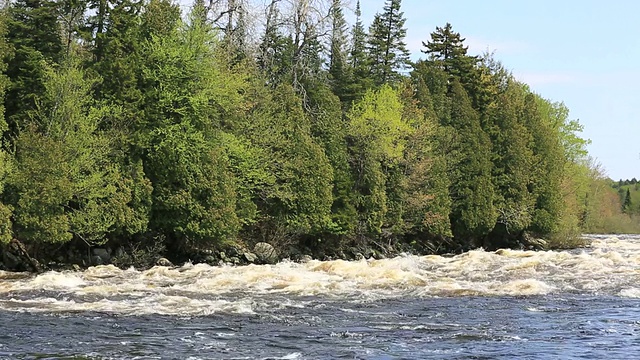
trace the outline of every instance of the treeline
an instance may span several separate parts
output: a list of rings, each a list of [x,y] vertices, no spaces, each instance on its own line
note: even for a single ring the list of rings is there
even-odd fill
[[[2,148],[0,155],[0,237],[4,243],[15,237],[35,253],[52,250],[51,244],[76,243],[94,246],[106,244],[136,248],[141,244],[159,244],[175,254],[239,243],[269,242],[284,252],[294,249],[315,254],[333,254],[348,248],[367,246],[406,248],[424,252],[460,251],[475,247],[515,246],[528,234],[561,243],[587,229],[596,229],[606,216],[620,216],[619,205],[597,190],[605,180],[588,158],[578,121],[570,120],[564,104],[546,100],[515,79],[492,55],[470,56],[462,38],[448,23],[423,40],[425,59],[412,63],[404,40],[406,32],[400,0],[389,0],[366,28],[357,3],[355,25],[347,25],[341,0],[272,0],[254,14],[246,0],[197,1],[186,16],[169,0],[16,0],[4,6],[0,18],[0,77]]]

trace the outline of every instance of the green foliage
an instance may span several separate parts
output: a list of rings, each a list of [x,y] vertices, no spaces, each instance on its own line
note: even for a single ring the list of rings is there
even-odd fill
[[[387,85],[383,85],[381,89],[375,91],[369,90],[360,101],[355,103],[347,115],[349,120],[348,133],[351,144],[351,166],[354,172],[355,186],[358,196],[356,204],[365,232],[376,234],[380,232],[385,220],[388,210],[387,181],[394,168],[398,166],[403,157],[407,137],[413,130],[403,118],[403,106],[396,91]]]
[[[207,140],[188,120],[179,124],[171,125],[152,131],[147,171],[154,188],[153,196],[154,200],[151,215],[151,228],[171,236],[180,244],[184,243],[190,246],[214,246],[236,235],[239,228],[239,222],[235,212],[235,181],[222,150]]]
[[[342,6],[340,0],[333,0],[331,11],[332,22],[331,33],[329,61],[329,67],[328,71],[331,80],[334,93],[343,101],[348,100],[347,90],[352,80],[350,70],[347,63],[347,24],[342,10]]]
[[[292,86],[281,85],[273,92],[272,97],[267,96],[253,113],[251,119],[245,124],[248,128],[244,131],[254,144],[263,151],[265,163],[269,172],[273,177],[273,182],[268,184],[261,189],[257,202],[260,213],[261,231],[274,231],[274,226],[288,233],[318,232],[329,224],[332,201],[332,191],[333,171],[323,149],[317,144],[311,136],[309,119],[302,109],[300,100],[294,92]]]
[[[314,137],[323,148],[333,170],[333,201],[331,209],[331,223],[326,232],[337,235],[349,235],[353,233],[357,216],[354,204],[354,195],[352,191],[354,183],[349,164],[349,158],[348,145],[346,141],[347,125],[344,120],[340,102],[337,96],[326,86],[320,85],[310,88],[309,97],[313,109],[310,113],[311,117],[311,132]]]
[[[11,82],[5,98],[6,119],[8,123],[10,131],[9,137],[15,137],[19,129],[26,125],[35,110],[37,99],[42,96],[46,74],[43,64],[60,62],[63,49],[56,15],[58,6],[56,2],[43,0],[33,1],[20,1],[13,2],[8,9],[7,38],[14,55],[9,58],[6,73]]]
[[[446,171],[446,158],[436,151],[439,135],[441,128],[437,126],[432,108],[432,103],[428,93],[428,89],[424,89],[420,100],[414,99],[414,87],[406,85],[402,94],[404,109],[403,118],[415,129],[408,138],[403,162],[404,174],[406,186],[403,198],[403,214],[405,230],[409,236],[423,239],[446,238],[452,236],[449,215],[451,208],[451,202],[448,191],[449,183]]]
[[[358,3],[349,43],[342,2],[269,1],[265,25],[255,53],[248,43],[247,10],[236,0],[226,2],[216,21],[211,21],[208,5],[199,0],[184,18],[178,5],[167,0],[94,0],[34,1],[18,0],[0,11],[0,128],[4,139],[0,153],[0,243],[16,237],[34,249],[40,243],[110,244],[128,249],[131,255],[114,260],[119,264],[149,264],[154,260],[144,249],[188,256],[193,251],[220,249],[230,243],[267,241],[286,253],[294,249],[332,255],[372,246],[430,252],[460,251],[474,247],[517,246],[526,233],[548,238],[555,247],[572,245],[580,231],[639,231],[640,186],[635,179],[612,183],[588,156],[580,122],[570,119],[566,105],[543,98],[515,79],[492,55],[471,56],[463,38],[450,24],[436,28],[424,44],[427,59],[411,64],[405,42],[406,32],[400,0],[387,0],[366,33]]]
[[[373,80],[371,76],[370,61],[367,52],[366,44],[367,36],[361,17],[360,1],[358,0],[356,6],[355,14],[356,16],[356,21],[352,28],[351,35],[351,45],[348,59],[351,71],[353,75],[353,82],[346,92],[341,98],[348,103],[358,99],[364,95],[365,91],[373,85]]]
[[[73,61],[69,60],[64,66],[57,70],[46,68],[46,78],[43,98],[38,102],[38,109],[31,124],[16,139],[15,171],[9,177],[9,184],[15,199],[15,229],[17,237],[31,241],[52,242],[67,242],[75,236],[89,243],[96,244],[105,241],[106,235],[120,224],[128,222],[126,208],[131,198],[120,184],[122,178],[118,167],[109,161],[109,141],[97,130],[103,111],[99,108],[92,107],[89,95],[92,82],[88,79]]]
[[[487,126],[492,143],[492,179],[495,189],[495,206],[499,215],[497,221],[504,230],[506,236],[516,236],[529,227],[533,217],[535,201],[533,194],[529,190],[529,185],[534,181],[533,174],[534,167],[533,138],[521,115],[525,104],[526,91],[517,82],[510,80],[504,92],[498,95],[496,101],[487,108],[487,118],[491,126]]]
[[[491,177],[491,164],[490,160],[491,144],[488,136],[481,128],[478,114],[473,109],[466,93],[460,83],[454,80],[449,94],[451,101],[451,122],[447,125],[451,127],[455,143],[451,156],[448,160],[447,171],[451,182],[450,191],[450,196],[452,200],[451,218],[453,234],[462,241],[478,240],[488,233],[493,227],[497,219],[497,214],[493,204],[495,195]]]
[[[372,76],[378,84],[383,84],[398,79],[401,71],[406,69],[410,66],[409,53],[406,47],[405,39],[406,33],[404,13],[400,11],[401,5],[401,0],[387,0],[384,5],[383,12],[376,15],[370,28],[367,47],[371,66]]]

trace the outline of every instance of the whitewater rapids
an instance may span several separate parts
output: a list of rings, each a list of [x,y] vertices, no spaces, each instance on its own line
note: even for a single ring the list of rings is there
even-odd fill
[[[122,270],[112,266],[96,266],[83,271],[47,272],[39,275],[0,272],[0,310],[35,313],[95,312],[122,315],[145,315],[204,316],[219,313],[256,314],[273,308],[304,307],[307,298],[337,299],[359,303],[402,298],[467,297],[512,297],[572,294],[634,298],[640,297],[640,236],[609,236],[596,235],[587,237],[592,241],[589,248],[566,251],[532,251],[500,250],[493,252],[478,250],[454,256],[400,256],[392,259],[351,261],[310,261],[306,263],[282,262],[275,265],[224,266],[220,267],[187,264],[177,268],[157,267],[144,271]]]

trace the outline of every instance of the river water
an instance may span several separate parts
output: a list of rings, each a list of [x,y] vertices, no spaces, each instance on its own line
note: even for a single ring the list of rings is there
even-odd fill
[[[494,252],[474,251],[456,256],[405,256],[383,260],[310,262],[302,264],[286,262],[271,266],[215,267],[188,264],[175,269],[156,267],[147,271],[123,270],[104,265],[81,272],[50,272],[39,275],[0,272],[0,359],[426,359],[626,359],[640,356],[640,236],[590,236],[593,245],[587,249],[557,252],[501,250]]]

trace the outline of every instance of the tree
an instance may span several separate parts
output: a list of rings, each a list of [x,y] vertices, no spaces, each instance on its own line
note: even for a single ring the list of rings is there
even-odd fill
[[[213,247],[234,239],[239,231],[242,221],[236,212],[238,200],[238,180],[232,169],[232,161],[225,146],[230,140],[222,131],[221,119],[225,116],[232,117],[236,105],[241,102],[238,86],[233,75],[229,74],[225,63],[219,63],[216,54],[218,43],[211,25],[203,21],[200,13],[201,9],[196,6],[190,15],[188,23],[179,23],[159,36],[153,33],[150,39],[142,44],[141,78],[145,120],[137,130],[136,137],[145,139],[141,144],[144,167],[153,185],[153,201],[150,223],[151,230],[168,236],[169,247],[176,250]]]
[[[452,236],[449,215],[451,208],[451,203],[448,192],[449,184],[446,169],[446,158],[437,150],[438,133],[442,130],[438,124],[427,89],[417,89],[412,85],[405,82],[401,96],[404,108],[403,117],[415,130],[408,137],[402,165],[402,173],[405,185],[403,189],[402,204],[403,230],[407,239],[416,244],[421,251],[437,252],[441,242]],[[420,93],[420,98],[416,99],[415,93]],[[427,86],[422,83],[418,87]]]
[[[549,236],[558,232],[560,228],[560,219],[565,210],[565,205],[562,198],[561,187],[565,161],[560,140],[549,119],[543,114],[547,113],[543,108],[550,105],[534,94],[528,93],[525,98],[525,103],[523,111],[523,118],[533,138],[534,170],[532,176],[533,182],[531,186],[532,192],[536,200],[534,214],[530,229],[535,233],[541,236]]]
[[[366,50],[366,45],[367,35],[361,17],[360,1],[358,0],[355,8],[356,21],[352,28],[351,35],[351,44],[348,61],[353,77],[353,82],[347,92],[343,97],[345,102],[349,104],[363,96],[366,90],[372,86],[373,82],[371,78],[369,59]]]
[[[528,186],[535,180],[532,178],[534,165],[533,138],[522,116],[526,92],[522,85],[511,79],[505,90],[496,96],[496,101],[488,107],[486,120],[490,125],[486,125],[492,144],[492,179],[495,189],[495,205],[498,215],[497,223],[489,239],[495,246],[510,246],[531,223],[534,213],[535,199]]]
[[[409,52],[404,41],[406,34],[404,13],[400,11],[401,5],[401,0],[386,0],[382,13],[377,13],[369,30],[368,45],[368,49],[373,77],[378,84],[381,84],[397,80],[401,72],[407,69],[410,65]]]
[[[474,245],[485,237],[494,226],[498,215],[494,207],[494,189],[491,179],[491,145],[488,136],[481,128],[478,114],[472,107],[471,103],[463,87],[457,80],[453,80],[449,94],[451,101],[451,123],[446,125],[453,129],[454,139],[452,158],[449,159],[448,170],[450,182],[450,195],[452,202],[452,210],[450,216],[454,236],[463,248]]]
[[[448,23],[443,27],[436,27],[435,31],[431,33],[431,39],[428,43],[422,42],[422,45],[427,49],[421,51],[429,56],[429,60],[449,74],[459,78],[470,71],[474,64],[476,57],[471,57],[467,55],[468,47],[464,46],[465,39],[458,33],[454,32],[450,23]]]
[[[35,111],[38,98],[43,96],[44,82],[46,77],[44,63],[57,63],[61,60],[63,49],[57,16],[58,3],[52,1],[44,0],[18,0],[8,8],[9,20],[7,26],[7,39],[13,50],[13,56],[9,59],[6,74],[12,83],[8,89],[5,100],[6,119],[9,126],[9,132],[5,134],[5,138],[15,137],[21,128],[27,124],[31,112]]]
[[[19,239],[35,242],[66,242],[75,237],[93,245],[105,242],[108,234],[124,228],[136,232],[144,229],[132,223],[137,219],[128,210],[134,194],[123,179],[118,166],[109,160],[110,146],[109,141],[98,129],[98,123],[105,113],[104,109],[91,105],[90,90],[93,80],[86,78],[75,59],[68,59],[58,71],[47,66],[44,93],[38,104],[33,120],[16,139],[16,171],[8,178],[15,208],[15,232]]]
[[[333,0],[331,11],[332,20],[329,60],[329,73],[333,91],[342,101],[348,100],[348,88],[352,81],[350,70],[347,63],[347,52],[346,48],[347,44],[347,26],[342,9],[341,0]]]
[[[7,68],[7,61],[11,56],[11,50],[6,38],[8,14],[5,7],[0,7],[0,54],[2,54],[0,57],[0,132],[4,133],[7,129],[7,124],[4,117],[5,113],[4,104],[5,91],[10,84],[8,79],[4,74]],[[0,203],[0,243],[6,243],[12,239],[12,226],[11,219],[13,208],[3,203]],[[4,192],[5,188],[6,179],[11,170],[11,157],[2,149],[0,152],[0,194]]]
[[[287,246],[305,236],[319,235],[329,227],[331,219],[333,171],[324,149],[312,138],[310,120],[302,107],[302,100],[290,84],[282,84],[272,91],[261,90],[259,101],[249,115],[249,121],[244,122],[242,132],[259,150],[255,153],[260,155],[259,162],[265,164],[269,177],[256,191],[255,201],[260,215],[250,229],[252,238],[271,242],[279,246]]]
[[[623,212],[628,213],[630,213],[632,210],[632,203],[631,194],[629,188],[627,188],[622,208],[623,208]]]
[[[421,51],[429,55],[428,60],[435,66],[441,69],[451,77],[455,77],[462,84],[471,100],[474,108],[482,114],[492,96],[486,92],[491,90],[483,82],[482,73],[476,66],[479,61],[479,57],[467,55],[468,47],[464,45],[465,38],[462,38],[460,34],[453,31],[451,24],[447,23],[444,27],[436,27],[435,31],[431,33],[431,41],[422,44],[427,49]]]
[[[351,166],[354,172],[355,188],[357,194],[356,207],[359,213],[360,227],[359,231],[363,234],[375,235],[380,233],[386,219],[389,202],[387,191],[388,172],[397,167],[402,158],[406,143],[406,138],[412,130],[403,117],[403,107],[397,93],[389,85],[384,85],[377,91],[369,90],[361,100],[355,103],[347,115],[349,121],[348,134],[352,151]]]

